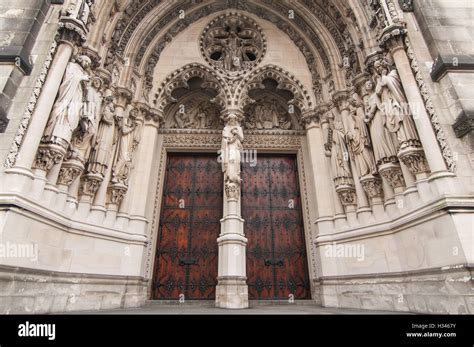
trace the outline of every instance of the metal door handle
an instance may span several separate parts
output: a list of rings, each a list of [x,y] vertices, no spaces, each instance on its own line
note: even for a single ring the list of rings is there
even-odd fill
[[[281,258],[273,260],[271,259],[265,259],[265,266],[278,266],[283,267],[284,265],[284,260]]]
[[[197,263],[198,263],[196,259],[180,259],[179,261],[179,265],[182,266],[197,265]]]

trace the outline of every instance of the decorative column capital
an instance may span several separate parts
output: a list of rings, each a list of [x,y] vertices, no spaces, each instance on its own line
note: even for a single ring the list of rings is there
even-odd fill
[[[383,186],[381,178],[371,175],[368,175],[361,177],[360,180],[362,186],[365,192],[367,193],[368,197],[372,199],[377,198],[382,198],[383,196]]]
[[[378,40],[380,46],[387,49],[392,53],[397,50],[404,49],[404,38],[407,32],[405,25],[394,25],[384,29]]]
[[[386,163],[379,166],[379,171],[381,176],[386,179],[386,180],[393,189],[401,188],[405,188],[405,183],[403,175],[401,168],[399,164],[391,163]]]
[[[127,186],[121,183],[116,183],[109,186],[109,205],[113,205],[108,208],[114,209],[118,209],[118,208],[123,200],[127,192],[128,188]]]
[[[99,188],[104,178],[99,174],[89,173],[84,176],[82,180],[82,184],[80,194],[82,196],[86,196],[91,198],[95,195]]]
[[[370,27],[374,30],[379,44],[383,48],[387,48],[392,51],[399,48],[403,48],[403,38],[407,31],[406,28],[406,24],[399,16],[399,9],[395,1],[397,0],[370,0],[368,6],[372,16],[369,23]],[[399,0],[400,4],[403,1]]]
[[[221,112],[221,118],[226,124],[229,119],[230,119],[233,114],[236,118],[235,118],[239,123],[243,121],[245,117],[244,112],[243,110],[239,109],[226,109]]]
[[[164,120],[164,118],[163,113],[159,110],[155,108],[150,107],[148,104],[142,103],[141,102],[135,104],[136,107],[140,112],[143,116],[146,124],[147,125],[155,126],[158,130],[162,124]]]
[[[59,21],[59,42],[63,42],[68,44],[80,46],[87,39],[87,35],[89,31],[89,27],[94,18],[91,12],[91,8],[96,0],[80,0],[75,3],[71,3],[69,7],[61,11],[61,15]]]
[[[125,87],[120,87],[120,86],[115,88],[116,103],[116,107],[117,106],[125,108],[127,104],[131,103],[133,95],[131,90]]]
[[[43,145],[43,144],[39,146],[33,167],[34,169],[38,169],[47,172],[56,164],[59,164],[62,160],[66,153],[66,147],[54,144]]]
[[[354,91],[360,95],[361,97],[367,94],[367,91],[363,88],[365,84],[370,78],[370,74],[366,72],[362,72],[354,77],[352,80],[352,83],[354,87]]]
[[[398,158],[409,168],[410,172],[416,175],[429,173],[430,169],[425,156],[424,151],[421,147],[408,147],[404,149],[401,149],[398,154]]]
[[[320,125],[320,121],[322,113],[320,113],[318,109],[313,109],[315,110],[308,110],[304,112],[303,112],[301,120],[306,130],[308,130],[315,127],[319,127]]]

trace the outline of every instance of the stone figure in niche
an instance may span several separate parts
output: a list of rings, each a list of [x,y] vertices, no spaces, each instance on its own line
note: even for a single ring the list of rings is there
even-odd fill
[[[243,38],[241,32],[238,31],[238,27],[234,25],[226,28],[226,31],[216,35],[214,39],[214,44],[221,47],[221,55],[218,61],[222,61],[224,69],[230,71],[240,70],[243,66],[245,62],[250,60],[246,53],[245,46],[252,44],[253,40],[249,39]]]
[[[178,129],[186,129],[190,128],[197,129],[203,129],[218,128],[220,123],[219,121],[218,112],[208,101],[204,101],[195,106],[194,107],[193,102],[188,104],[183,108],[178,109],[174,115],[172,121],[171,128]]]
[[[237,116],[234,114],[230,114],[227,119],[227,123],[223,130],[221,150],[222,162],[222,169],[224,173],[224,179],[225,183],[234,183],[240,185],[241,181],[241,152],[243,148],[242,143],[244,138],[242,129],[237,120]]]
[[[341,115],[337,112],[333,112],[334,116],[332,135],[331,139],[330,148],[330,153],[326,153],[330,155],[333,174],[335,178],[352,178],[349,159],[349,154],[348,149],[346,143],[346,134],[342,120]]]
[[[115,114],[114,97],[109,89],[105,98],[105,105],[102,113],[102,117],[100,121],[95,139],[93,142],[93,148],[89,162],[88,172],[100,175],[103,177],[111,159],[112,148],[114,143],[115,124],[114,119]]]
[[[365,114],[363,106],[363,103],[358,94],[354,94],[350,101],[350,108],[349,129],[347,133],[348,144],[353,158],[361,178],[362,177],[370,174],[373,175],[377,173],[376,165],[371,147],[370,135],[366,123],[364,122]]]
[[[369,124],[370,131],[374,153],[377,164],[390,160],[397,155],[396,144],[396,140],[388,130],[385,125],[386,118],[385,109],[379,96],[375,91],[375,87],[373,81],[367,81],[365,87],[369,95],[366,106],[366,115],[365,122]]]
[[[255,109],[256,118],[257,122],[257,129],[266,129],[279,128],[279,113],[276,104],[268,99],[263,99],[257,106]]]
[[[120,139],[118,143],[117,152],[112,172],[112,183],[119,183],[128,186],[128,181],[132,166],[133,155],[140,141],[141,135],[141,130],[137,118],[138,109],[130,109],[128,117],[123,117],[119,122]]]
[[[74,131],[71,143],[70,153],[69,157],[78,159],[80,161],[84,164],[90,153],[92,143],[97,132],[97,127],[99,123],[101,115],[102,97],[101,89],[102,85],[102,81],[99,77],[94,77],[91,82],[91,83],[87,88],[86,104],[84,106],[84,110],[83,115],[80,120],[78,128]]]
[[[250,107],[248,112],[248,116],[245,127],[249,129],[278,129],[289,130],[292,126],[291,120],[285,109],[279,105],[277,101],[269,98],[263,98],[257,103]]]
[[[380,97],[385,111],[386,119],[385,124],[389,132],[396,134],[398,142],[402,148],[419,143],[419,139],[417,133],[408,105],[398,73],[396,69],[390,68],[390,64],[384,60],[377,60],[374,65],[374,69],[376,73],[376,92]]]
[[[79,56],[69,63],[66,69],[61,86],[60,86],[58,95],[44,133],[42,143],[55,143],[67,148],[72,137],[72,133],[77,127],[82,114],[84,111],[84,105],[86,104],[87,90],[86,82],[89,81],[89,76],[86,71],[91,66],[91,61],[89,57],[85,56]]]
[[[241,68],[242,62],[246,60],[246,57],[244,53],[242,48],[243,40],[239,38],[239,37],[235,31],[231,31],[227,38],[218,40],[223,47],[223,54],[222,58],[224,65],[224,69],[231,71]]]

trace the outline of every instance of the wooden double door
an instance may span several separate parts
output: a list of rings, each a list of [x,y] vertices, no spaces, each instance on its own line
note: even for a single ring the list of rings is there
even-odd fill
[[[223,180],[221,166],[215,155],[189,155],[171,154],[168,159],[164,187],[155,261],[152,294],[153,299],[177,299],[181,297],[192,300],[207,300],[215,298],[215,287],[217,283],[218,249],[216,241],[220,233],[220,220],[223,216]],[[259,156],[256,165],[242,164],[242,215],[245,220],[244,230],[248,239],[247,254],[247,271],[250,299],[287,299],[291,294],[296,299],[310,299],[306,252],[304,239],[296,160],[294,156],[276,156]]]

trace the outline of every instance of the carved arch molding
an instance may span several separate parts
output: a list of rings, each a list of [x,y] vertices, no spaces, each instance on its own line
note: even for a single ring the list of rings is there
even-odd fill
[[[362,65],[362,57],[356,53],[359,44],[353,37],[353,33],[361,32],[354,13],[347,4],[336,6],[333,1],[325,0],[312,1],[308,0],[303,0],[300,5],[305,9],[301,12],[281,1],[262,0],[256,1],[246,1],[232,0],[207,3],[201,0],[187,1],[181,1],[176,6],[172,6],[157,20],[151,29],[140,40],[140,44],[137,52],[129,53],[127,49],[131,41],[135,37],[141,22],[163,1],[157,0],[133,1],[126,9],[124,14],[117,23],[110,44],[108,56],[104,66],[112,72],[117,55],[123,59],[127,56],[132,61],[133,65],[143,73],[144,79],[143,96],[147,97],[153,85],[153,72],[163,50],[177,35],[193,23],[205,17],[221,11],[244,11],[274,24],[291,39],[304,55],[312,76],[312,88],[318,98],[322,93],[322,81],[332,81],[333,71],[342,65],[344,61],[351,61],[352,71],[348,73],[355,75],[359,73]],[[327,51],[328,42],[322,43],[320,34],[316,32],[313,22],[306,17],[308,13],[316,18],[332,38],[330,49],[334,50],[333,54],[337,57],[339,66],[334,66]],[[187,14],[183,18],[177,19],[182,11]],[[292,20],[287,17],[291,12]],[[258,57],[250,61],[258,61]],[[335,87],[330,85],[330,89]]]
[[[303,115],[314,108],[309,93],[300,82],[282,68],[274,65],[267,65],[249,70],[248,73],[238,78],[229,79],[229,72],[221,71],[220,67],[210,68],[194,62],[185,66],[170,74],[162,83],[155,96],[154,103],[158,111],[165,116],[164,129],[174,128],[179,129],[193,128],[198,129],[220,129],[223,124],[220,119],[228,110],[241,113],[243,126],[249,130],[301,130],[303,126]]]

